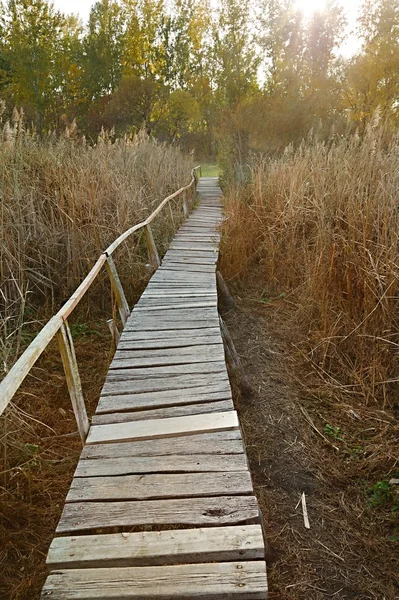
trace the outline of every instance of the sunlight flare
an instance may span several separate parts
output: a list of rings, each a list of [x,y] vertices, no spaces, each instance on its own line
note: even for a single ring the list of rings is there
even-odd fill
[[[296,0],[295,5],[298,10],[302,12],[305,18],[309,18],[316,12],[320,12],[325,9],[327,4],[327,0]]]

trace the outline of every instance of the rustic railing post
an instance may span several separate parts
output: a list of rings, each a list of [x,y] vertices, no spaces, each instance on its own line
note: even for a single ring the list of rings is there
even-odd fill
[[[124,326],[129,316],[130,312],[129,306],[125,296],[123,288],[118,274],[116,268],[115,264],[111,256],[108,256],[105,265],[111,284],[112,290],[115,296],[116,301],[118,308],[123,327]]]
[[[157,249],[155,243],[151,228],[148,223],[145,228],[145,232],[147,244],[149,259],[155,269],[159,267],[161,263]]]
[[[173,214],[173,210],[170,202],[169,201],[168,205],[170,217],[172,222],[173,229],[175,232],[176,228]]]
[[[183,191],[182,196],[182,201],[184,217],[185,219],[187,218],[189,213],[187,203],[186,195],[186,191]]]
[[[107,324],[111,333],[114,349],[115,350],[117,349],[116,348],[119,343],[120,339],[121,336],[114,319],[109,319],[108,321],[107,319]]]
[[[73,341],[69,326],[66,319],[57,333],[57,337],[61,356],[65,373],[68,389],[80,436],[83,444],[85,443],[86,437],[89,429],[89,425],[78,368]]]

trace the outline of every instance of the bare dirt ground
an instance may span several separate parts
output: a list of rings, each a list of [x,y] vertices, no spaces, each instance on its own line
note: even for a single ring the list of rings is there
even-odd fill
[[[392,461],[385,448],[372,443],[383,429],[390,453],[398,452],[398,422],[390,414],[343,402],[324,389],[295,352],[287,329],[282,334],[282,317],[274,307],[260,304],[258,292],[251,290],[238,299],[238,308],[224,315],[252,389],[252,393],[241,392],[235,384],[235,400],[244,434],[256,492],[264,517],[266,538],[270,546],[268,552],[269,600],[318,600],[330,598],[337,600],[393,600],[399,598],[399,573],[397,531],[392,498],[369,491],[371,483],[384,475],[381,465],[370,462],[370,452],[382,452],[382,465],[386,459],[386,471],[392,471]],[[311,529],[305,529],[301,500],[301,493],[305,494]]]

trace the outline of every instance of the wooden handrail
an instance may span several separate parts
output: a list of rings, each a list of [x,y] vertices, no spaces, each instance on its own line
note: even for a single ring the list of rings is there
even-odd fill
[[[0,415],[3,413],[29,372],[48,345],[64,325],[68,318],[95,280],[108,259],[120,244],[136,231],[149,226],[165,205],[194,186],[195,187],[198,180],[196,171],[202,168],[198,166],[191,170],[192,179],[189,184],[164,199],[160,204],[146,220],[130,228],[118,237],[100,256],[88,274],[68,300],[62,307],[46,324],[16,362],[0,384]],[[80,431],[82,437],[84,432]]]

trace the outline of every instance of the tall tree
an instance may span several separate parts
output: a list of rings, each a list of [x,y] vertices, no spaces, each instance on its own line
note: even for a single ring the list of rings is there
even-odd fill
[[[399,120],[399,108],[398,104],[399,90],[399,0],[365,0],[360,18],[358,32],[362,37],[364,41],[362,52],[352,60],[348,72],[348,84],[345,91],[347,104],[351,109],[353,117],[357,123],[363,126],[371,119],[378,106],[383,117],[391,120],[396,124]]]
[[[110,94],[118,87],[122,73],[122,57],[124,49],[124,41],[126,26],[125,13],[119,3],[114,0],[99,0],[92,8],[90,13],[87,34],[84,40],[85,60],[85,85],[89,102],[97,99]]]
[[[254,36],[251,32],[250,15],[250,5],[249,0],[221,0],[217,25],[213,27],[214,55],[217,65],[217,85],[221,96],[226,104],[232,106],[242,100],[257,88],[257,70],[259,62],[254,47]]]
[[[54,107],[58,106],[57,97],[63,91],[62,80],[65,84],[65,64],[60,61],[66,34],[68,35],[66,18],[59,12],[55,11],[53,5],[44,0],[9,0],[3,24],[5,34],[4,43],[4,59],[9,63],[12,74],[10,86],[11,100],[15,105],[23,106],[28,117],[34,121],[40,133],[44,125],[53,126],[57,125]],[[59,72],[64,68],[64,73]]]

